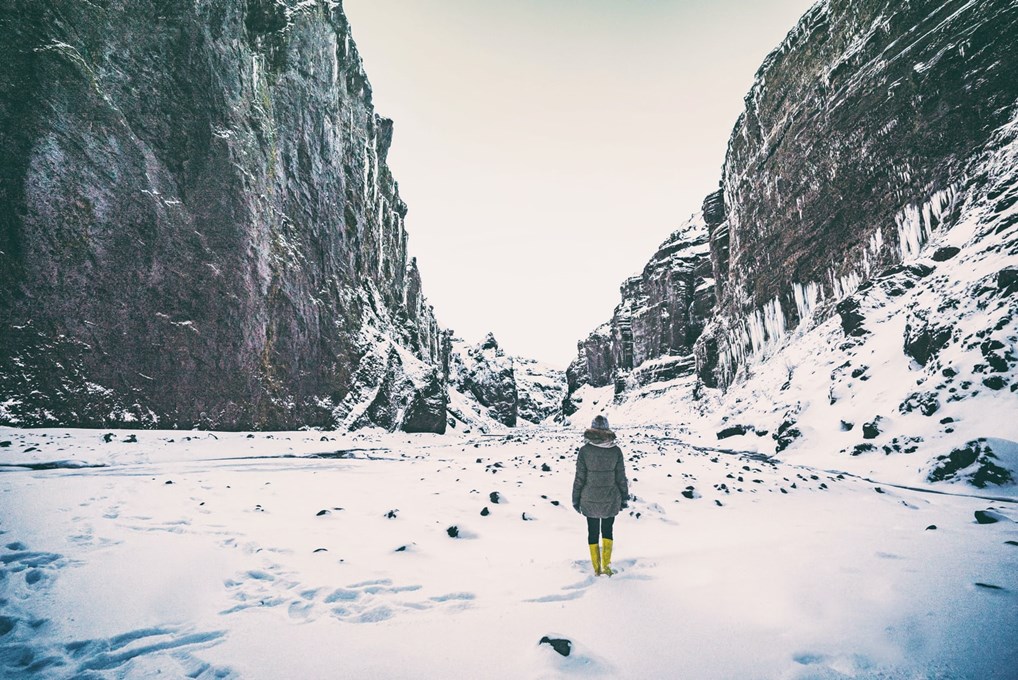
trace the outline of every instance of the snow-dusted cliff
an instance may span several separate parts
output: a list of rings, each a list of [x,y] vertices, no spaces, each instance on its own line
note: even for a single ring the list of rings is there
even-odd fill
[[[658,382],[634,381],[631,376],[652,374],[660,362],[675,363],[674,348],[663,347],[635,357],[632,366],[612,360],[616,319],[586,340],[572,369],[570,408],[579,419],[605,409],[624,421],[681,423],[710,439],[735,437],[724,445],[821,457],[832,466],[868,471],[889,465],[915,479],[1008,482],[1012,474],[995,472],[995,466],[1013,470],[1018,428],[1009,415],[1018,405],[1018,108],[1018,53],[1013,48],[1018,29],[1018,6],[1004,0],[894,3],[869,0],[826,0],[813,7],[761,67],[729,144],[721,191],[708,197],[702,208],[718,305],[694,345],[696,376],[664,374]],[[621,311],[634,306],[647,315],[655,307],[623,288]],[[688,247],[699,247],[704,237],[691,234]],[[689,285],[681,280],[669,289],[683,294]]]
[[[506,354],[490,332],[478,345],[471,345],[460,339],[447,335],[448,351],[447,379],[450,395],[449,413],[451,426],[456,427],[464,426],[486,431],[540,423],[560,412],[566,392],[565,376],[563,372],[535,360]]]
[[[380,426],[415,431],[442,431],[446,424],[441,333],[423,294],[416,262],[407,255],[406,208],[385,162],[393,125],[373,110],[371,91],[339,1],[258,0],[171,4],[143,0],[106,3],[16,2],[0,26],[0,272],[0,422],[23,425],[104,425],[249,428]]]

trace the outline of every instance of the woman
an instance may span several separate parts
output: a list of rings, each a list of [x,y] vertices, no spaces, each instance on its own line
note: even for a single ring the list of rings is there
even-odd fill
[[[627,507],[628,495],[628,486],[621,449],[616,445],[616,436],[611,430],[606,416],[598,415],[584,434],[585,444],[579,449],[571,503],[575,510],[587,517],[588,538],[591,560],[596,575],[605,574],[611,576],[613,572],[610,567],[613,543],[613,520],[621,509]],[[599,532],[603,539],[603,552],[599,551],[598,542]]]

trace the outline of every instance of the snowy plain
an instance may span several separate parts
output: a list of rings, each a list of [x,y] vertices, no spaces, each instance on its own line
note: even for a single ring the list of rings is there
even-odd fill
[[[913,490],[742,452],[691,446],[680,428],[624,428],[619,433],[635,498],[616,522],[614,577],[592,576],[583,520],[569,505],[579,430],[548,427],[491,435],[433,436],[364,432],[231,433],[0,428],[0,506],[0,676],[7,678],[315,678],[460,677],[483,678],[1015,678],[1018,667],[1018,510],[1013,493],[943,485]],[[544,635],[572,641],[568,658],[539,642]],[[1000,521],[980,525],[974,513],[989,510]]]

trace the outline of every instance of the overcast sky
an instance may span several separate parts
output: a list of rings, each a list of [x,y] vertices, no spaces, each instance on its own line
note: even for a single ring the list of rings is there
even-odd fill
[[[531,357],[564,368],[576,353],[576,342],[612,315],[623,279],[640,271],[659,244],[717,187],[729,136],[760,64],[814,0],[345,0],[344,4],[373,89],[376,110],[396,123],[389,163],[408,208],[409,253],[418,258],[426,296],[434,306],[439,323],[469,341],[479,341],[490,329],[508,352]]]

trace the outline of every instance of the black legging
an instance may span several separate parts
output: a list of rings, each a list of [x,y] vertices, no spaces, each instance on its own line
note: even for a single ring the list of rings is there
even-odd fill
[[[604,518],[591,518],[587,517],[588,539],[588,545],[596,545],[599,541],[599,529],[602,536],[606,539],[613,540],[613,529],[614,517]]]

